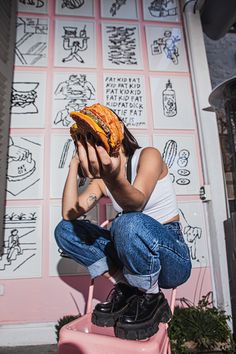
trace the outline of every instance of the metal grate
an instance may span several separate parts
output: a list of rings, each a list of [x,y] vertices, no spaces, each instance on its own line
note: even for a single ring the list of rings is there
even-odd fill
[[[11,20],[11,9],[12,1],[1,1],[0,8],[0,29],[1,27],[0,34],[0,60],[1,60],[5,63],[7,63],[9,52],[10,44],[11,46],[10,40],[10,36],[11,30],[10,32]]]
[[[15,22],[16,20],[16,10],[17,0],[9,0],[5,1],[1,0],[0,3],[0,98],[1,96],[0,105],[0,254],[1,254],[3,243],[3,217],[5,210],[5,192],[6,178],[7,156],[7,152],[10,121],[10,102],[13,71],[14,53],[16,26]]]

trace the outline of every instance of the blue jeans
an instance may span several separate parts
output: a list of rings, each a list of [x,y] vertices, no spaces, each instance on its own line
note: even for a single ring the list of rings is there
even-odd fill
[[[179,222],[174,222],[162,225],[154,219],[140,212],[132,212],[123,214],[113,220],[110,230],[104,229],[85,220],[78,220],[72,221],[62,220],[57,226],[55,230],[55,236],[58,246],[68,255],[77,262],[87,267],[92,278],[99,276],[108,271],[112,265],[121,269],[129,284],[145,290],[149,289],[158,281],[159,286],[166,289],[176,287],[183,283],[189,278],[191,271],[191,262],[189,250],[184,240]]]

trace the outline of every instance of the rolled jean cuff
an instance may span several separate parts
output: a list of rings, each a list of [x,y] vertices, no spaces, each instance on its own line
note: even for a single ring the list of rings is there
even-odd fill
[[[144,290],[148,290],[156,283],[157,283],[160,271],[152,274],[147,275],[143,275],[133,274],[129,272],[125,267],[123,270],[123,272],[124,276],[127,280],[130,285]]]
[[[92,278],[94,278],[101,275],[109,270],[109,268],[107,263],[107,259],[105,256],[94,263],[89,266],[88,265],[88,270]]]

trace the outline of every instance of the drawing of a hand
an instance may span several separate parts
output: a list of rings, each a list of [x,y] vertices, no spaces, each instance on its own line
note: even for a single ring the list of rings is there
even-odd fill
[[[30,154],[29,150],[26,149],[15,145],[10,145],[8,151],[8,159],[10,159],[16,161],[20,161],[28,159],[28,158]]]

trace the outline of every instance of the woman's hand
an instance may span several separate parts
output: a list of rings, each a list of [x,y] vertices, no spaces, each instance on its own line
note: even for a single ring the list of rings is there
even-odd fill
[[[122,170],[121,165],[121,158],[120,154],[116,157],[110,157],[104,148],[95,144],[90,140],[88,141],[77,141],[77,152],[80,163],[81,168],[85,176],[91,178],[101,178],[105,180],[116,179],[120,174]]]

